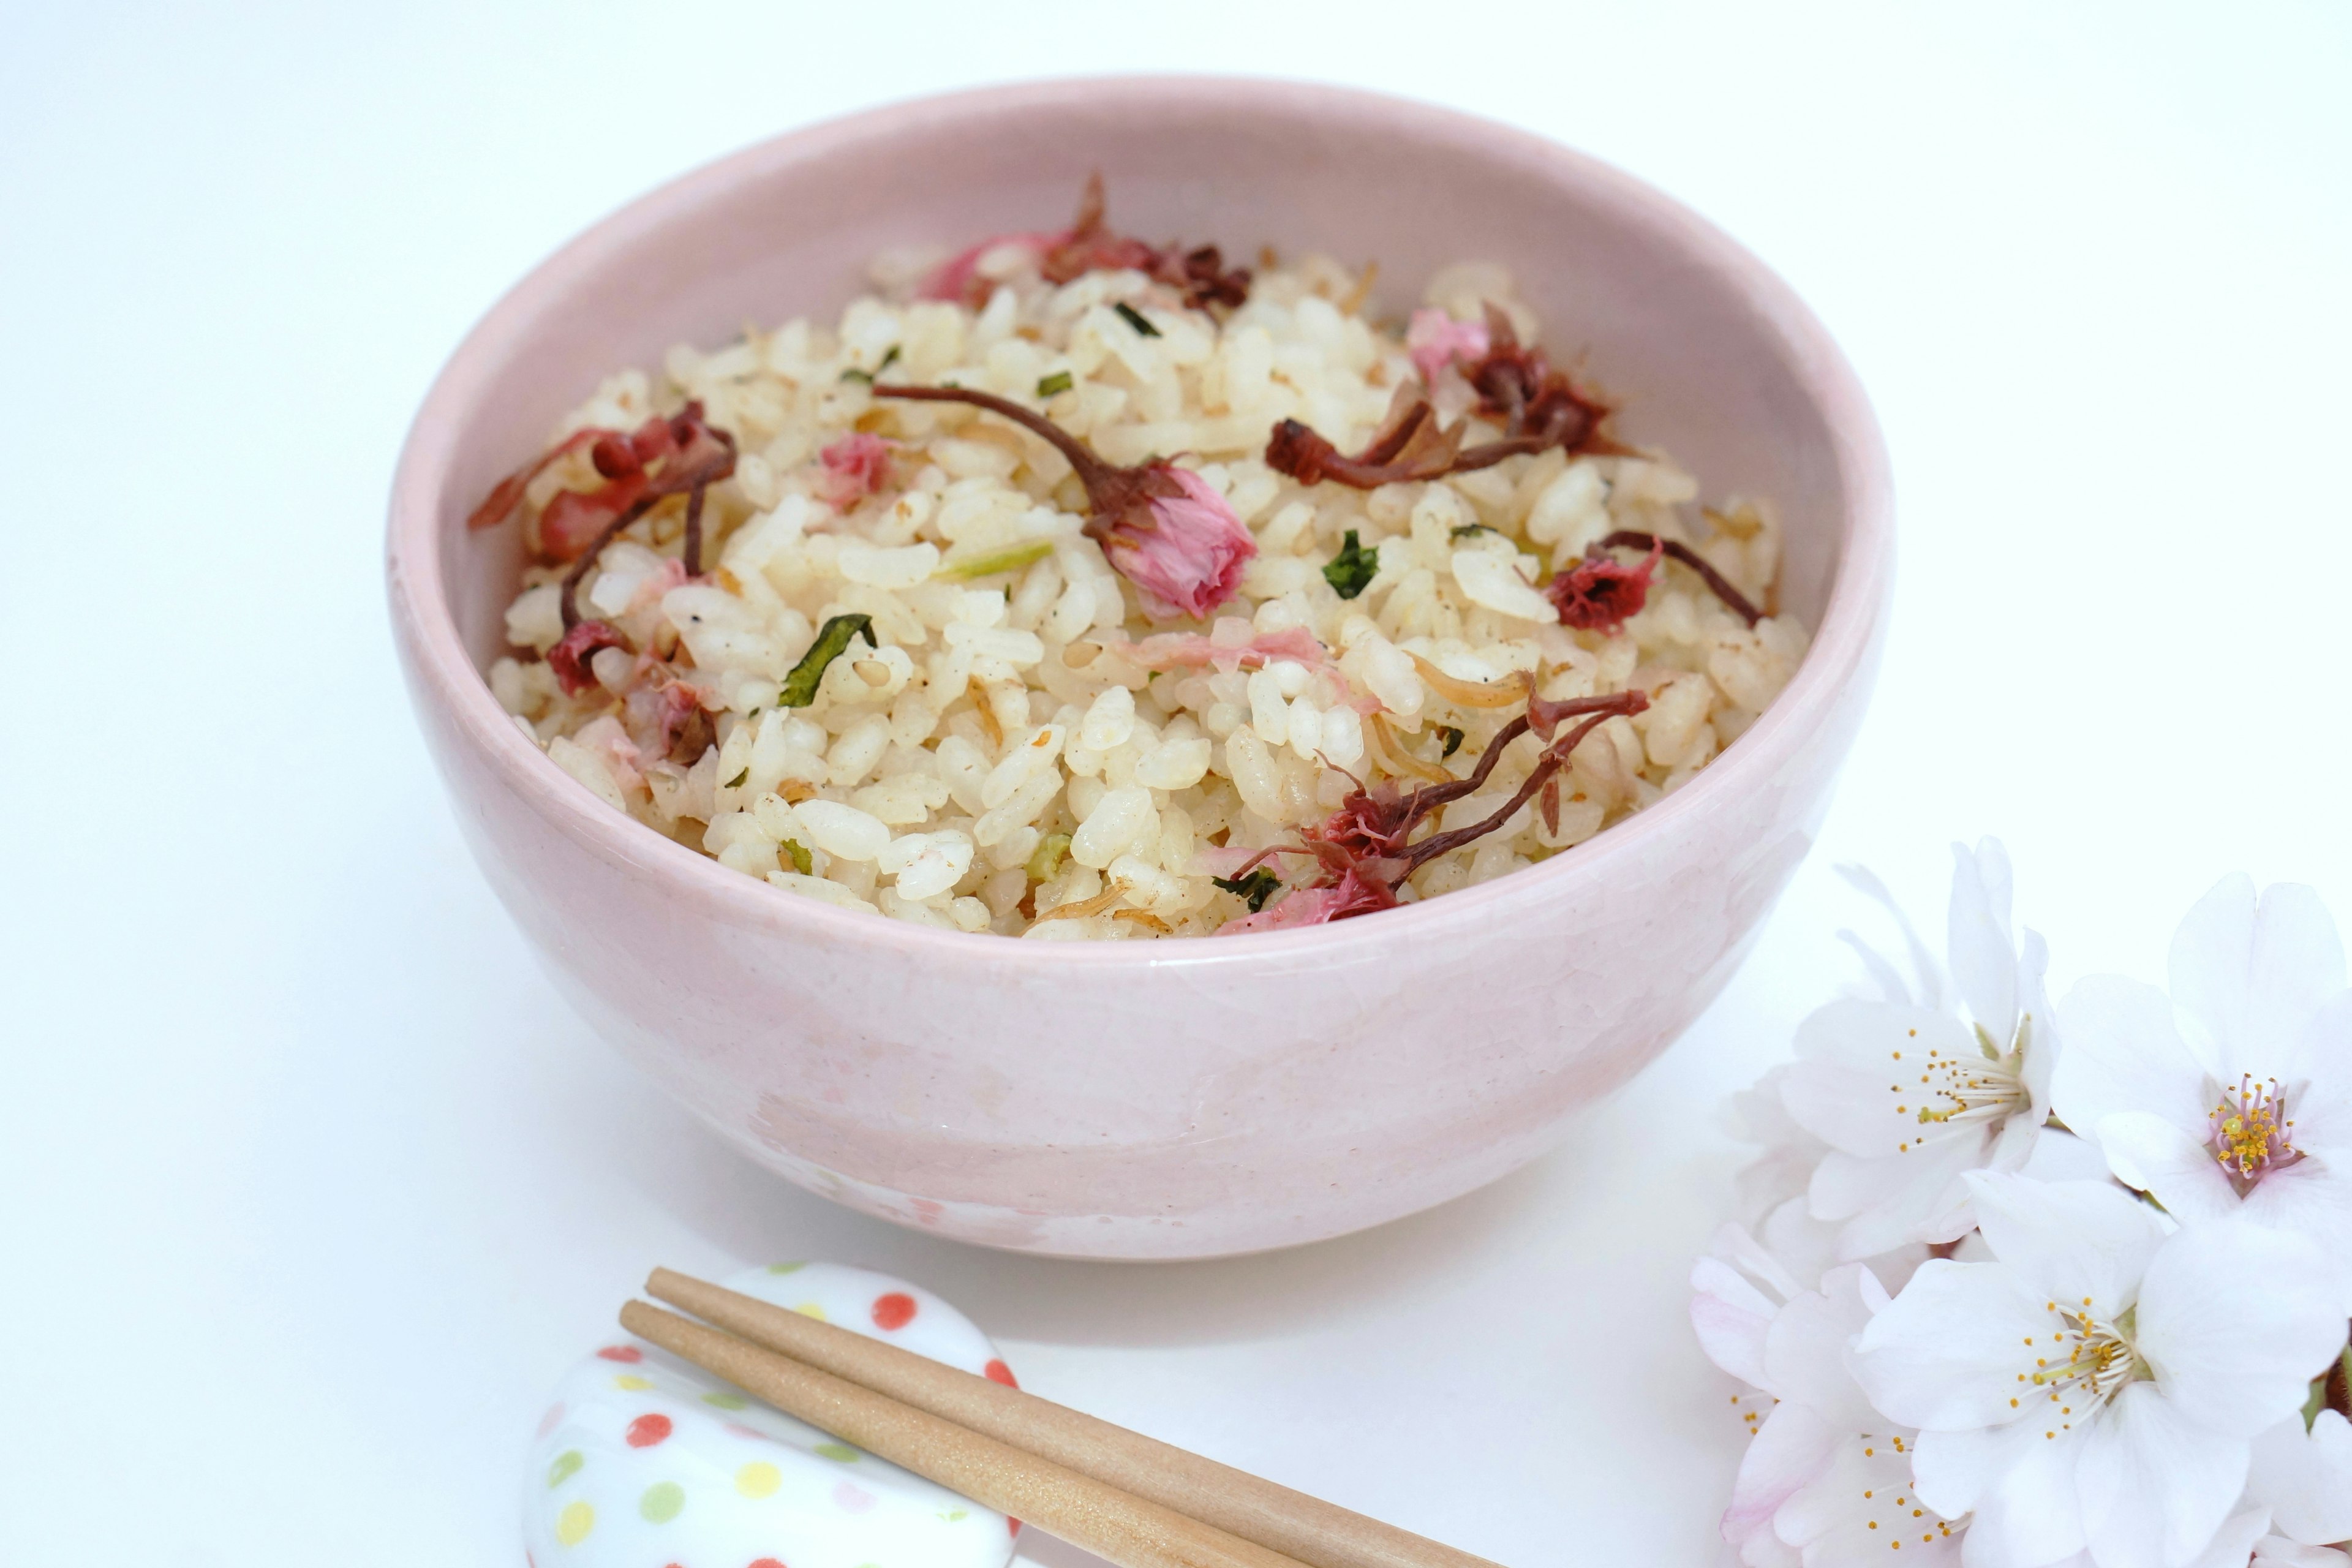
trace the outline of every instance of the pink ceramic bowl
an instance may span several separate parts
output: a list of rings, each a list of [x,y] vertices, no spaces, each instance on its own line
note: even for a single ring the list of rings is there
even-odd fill
[[[397,470],[388,528],[391,611],[415,705],[476,857],[561,989],[595,1028],[757,1161],[862,1211],[973,1242],[1065,1257],[1170,1258],[1240,1253],[1325,1238],[1413,1212],[1489,1182],[1552,1146],[1571,1117],[1645,1065],[1715,997],[1810,843],[1872,687],[1891,576],[1890,490],[1882,443],[1862,390],[1819,322],[1756,258],[1664,195],[1575,153],[1497,124],[1354,91],[1262,81],[1157,78],[1025,84],[903,104],[784,135],[688,174],[610,216],[529,275],[467,336],[425,400]],[[1556,344],[1621,396],[1625,434],[1668,446],[1710,489],[1774,496],[1790,520],[1783,602],[1816,629],[1811,656],[1778,703],[1696,780],[1666,801],[1542,867],[1425,903],[1320,929],[1201,941],[1065,945],[940,931],[824,907],[729,870],[615,814],[560,772],[504,716],[484,684],[519,567],[514,529],[467,534],[465,514],[605,373],[761,322],[838,310],[879,247],[1055,225],[1093,168],[1107,174],[1118,223],[1134,233],[1380,259],[1385,304],[1407,306],[1436,266],[1467,257],[1509,264]]]

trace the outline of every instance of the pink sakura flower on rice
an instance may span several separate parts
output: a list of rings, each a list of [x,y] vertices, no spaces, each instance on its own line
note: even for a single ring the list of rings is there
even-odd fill
[[[1256,552],[1254,540],[1220,493],[1199,476],[1159,458],[1131,468],[1109,464],[1079,439],[1035,411],[995,395],[953,386],[930,387],[884,384],[873,388],[879,398],[959,403],[988,410],[1022,426],[1054,447],[1072,467],[1087,491],[1089,513],[1083,531],[1101,547],[1110,566],[1134,584],[1146,613],[1157,618],[1204,617],[1235,593],[1244,565]]]
[[[1101,542],[1110,564],[1134,584],[1147,612],[1156,618],[1204,617],[1234,595],[1245,563],[1256,553],[1254,541],[1223,497],[1197,474],[1169,465],[1152,465],[1141,471],[1147,481],[1138,489],[1147,490],[1110,522]]]
[[[1663,552],[1663,544],[1654,544],[1644,560],[1630,566],[1614,561],[1596,547],[1570,569],[1557,574],[1543,591],[1559,613],[1562,624],[1580,629],[1594,629],[1612,636],[1644,607]]]
[[[1491,345],[1489,330],[1484,322],[1459,322],[1441,309],[1417,310],[1411,318],[1405,341],[1410,354],[1424,383],[1433,384],[1442,371],[1457,359],[1475,361],[1486,356]]]
[[[825,471],[824,500],[845,510],[880,489],[887,476],[891,445],[880,437],[860,431],[832,443],[822,450],[819,458]]]
[[[579,621],[547,652],[546,658],[566,695],[577,696],[596,683],[590,665],[594,654],[607,647],[628,648],[627,641],[616,628],[602,619]]]

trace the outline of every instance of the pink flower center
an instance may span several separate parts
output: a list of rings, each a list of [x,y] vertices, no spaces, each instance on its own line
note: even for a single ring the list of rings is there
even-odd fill
[[[2235,1090],[2224,1090],[2209,1119],[2209,1144],[2242,1197],[2270,1170],[2294,1164],[2303,1157],[2290,1141],[2294,1121],[2285,1115],[2286,1102],[2275,1078],[2259,1083],[2243,1075]]]

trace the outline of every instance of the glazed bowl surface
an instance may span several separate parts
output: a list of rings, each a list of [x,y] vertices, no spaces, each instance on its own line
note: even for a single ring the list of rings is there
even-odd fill
[[[1066,1257],[1167,1258],[1234,1254],[1325,1238],[1416,1211],[1489,1182],[1551,1147],[1572,1117],[1651,1061],[1718,993],[1811,840],[1868,700],[1892,571],[1891,498],[1883,447],[1864,395],[1822,327],[1781,282],[1727,237],[1656,191],[1573,152],[1505,126],[1358,91],[1237,79],[1139,78],[1025,84],[900,104],[789,133],[706,166],[628,205],[559,251],[495,305],[448,361],[418,414],[395,476],[388,538],[391,614],[415,706],[473,853],[560,990],[598,1032],[749,1154],[793,1181],[868,1213],[976,1243]],[[1438,266],[1467,258],[1507,264],[1556,353],[1574,357],[1620,402],[1622,436],[1665,447],[1717,496],[1769,495],[1789,519],[1780,601],[1814,630],[1811,654],[1772,709],[1679,792],[1549,862],[1426,902],[1322,928],[1202,940],[1072,944],[942,931],[824,906],[733,872],[613,811],[556,768],[499,709],[484,682],[521,564],[513,528],[468,534],[465,515],[608,372],[801,314],[827,318],[862,289],[865,262],[882,248],[1053,226],[1097,168],[1125,230],[1381,262],[1380,307],[1402,310]]]

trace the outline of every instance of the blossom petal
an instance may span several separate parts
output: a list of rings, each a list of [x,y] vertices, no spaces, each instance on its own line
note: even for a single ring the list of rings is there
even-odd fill
[[[2301,1237],[2319,1248],[2336,1280],[2332,1294],[2345,1315],[2352,1315],[2352,1177],[2347,1177],[2346,1166],[2352,1163],[2352,1150],[2341,1156],[2314,1157],[2266,1173],[2237,1211],[2248,1221]]]
[[[2127,1185],[2149,1193],[2184,1225],[2233,1217],[2239,1210],[2239,1197],[2211,1149],[2177,1123],[2147,1112],[2134,1111],[2106,1116],[2093,1130],[2116,1178]]]
[[[2269,1535],[2256,1542],[2249,1568],[2352,1568],[2352,1554],[2333,1548],[2307,1546],[2276,1535]]]
[[[1819,1008],[1801,1023],[1794,1041],[1800,1058],[1782,1080],[1782,1099],[1790,1116],[1804,1130],[1846,1153],[1866,1157],[1893,1154],[1943,1129],[1919,1121],[1928,1089],[1918,1080],[1929,1055],[1975,1057],[1976,1044],[1954,1018],[1922,1009],[1847,998]]]
[[[1694,1293],[1689,1310],[1694,1331],[1706,1357],[1724,1372],[1754,1386],[1772,1391],[1765,1372],[1765,1335],[1779,1309],[1732,1267],[1714,1258],[1702,1258],[1695,1264],[1690,1282]]]
[[[2259,1507],[2242,1507],[2229,1515],[2204,1550],[2192,1558],[2184,1568],[2248,1568],[2250,1555],[2259,1539],[2264,1535],[2268,1528],[2268,1512]]]
[[[1866,867],[1849,863],[1836,867],[1840,876],[1887,912],[1902,937],[1916,984],[1916,1005],[1932,1011],[1942,1012],[1948,986],[1942,966],[1936,960],[1884,881]],[[1861,947],[1860,939],[1849,933],[1841,933],[1853,946]],[[1889,1000],[1900,1001],[1906,998],[1890,994]],[[1907,994],[1911,987],[1901,988]]]
[[[1774,1516],[1774,1531],[1782,1540],[1802,1547],[1809,1568],[1887,1562],[1891,1547],[1900,1551],[1896,1563],[1958,1563],[1961,1555],[1961,1534],[1919,1504],[1913,1486],[1907,1446],[1883,1434],[1846,1435],[1837,1445],[1822,1474],[1794,1493]]]
[[[2000,1263],[2015,1273],[2023,1289],[2070,1307],[2087,1301],[2096,1316],[2110,1321],[2137,1300],[2142,1277],[2166,1235],[2166,1222],[2147,1206],[2111,1184],[2100,1183],[2044,1183],[1994,1173],[1973,1173],[1966,1178],[1973,1193],[1979,1226]]]
[[[2074,1468],[2079,1445],[2072,1433],[2052,1439],[2032,1423],[2019,1422],[2001,1427],[1921,1434],[1914,1457],[1915,1479],[1920,1499],[1949,1518],[1971,1512],[1969,1564],[2034,1565],[2053,1563],[2081,1550],[2084,1542],[2075,1489]]]
[[[2036,1126],[2046,1121],[2051,1105],[2055,1066],[2062,1054],[2058,1021],[2047,987],[2048,953],[2047,942],[2038,931],[2025,931],[2019,967],[2020,1037],[2022,1049],[2021,1079],[2031,1098]]]
[[[2352,993],[2343,994],[2320,1009],[2305,1026],[2293,1058],[2279,1075],[2291,1087],[2292,1100],[2287,1111],[2294,1122],[2293,1139],[2297,1148],[2306,1151],[2338,1149],[2352,1152]]]
[[[1922,1265],[1903,1292],[1862,1330],[1851,1360],[1857,1380],[1874,1407],[1903,1425],[1944,1431],[2000,1425],[2019,1419],[2014,1396],[2019,1373],[2034,1370],[2028,1340],[2047,1331],[2046,1301],[2006,1266],[1932,1260]]]
[[[2291,1057],[2305,1020],[2347,984],[2344,952],[2335,922],[2313,889],[2294,884],[2274,885],[2257,895],[2252,880],[2240,873],[2221,881],[2193,908],[2176,933],[2169,956],[2172,999],[2215,1044],[2214,1062],[2223,1081],[2233,1081],[2243,1072],[2260,1079],[2277,1073]]]
[[[2043,1129],[2020,1174],[2045,1182],[2107,1180],[2109,1172],[2108,1162],[2097,1145],[2087,1139],[2053,1129]]]
[[[1956,868],[1949,906],[1948,950],[1955,984],[1974,1021],[1994,1037],[1995,1045],[2005,1050],[2013,1037],[2019,1007],[2018,958],[2010,931],[2011,875],[2006,851],[1999,839],[1982,838],[1972,853],[1962,846],[1954,845]]]
[[[2317,1544],[2352,1540],[2352,1422],[2335,1410],[2322,1410],[2306,1433],[2300,1414],[2291,1415],[2253,1439],[2247,1495],[2269,1508],[2274,1531],[2302,1543]]]
[[[1796,1296],[1773,1320],[1765,1334],[1764,1361],[1770,1381],[1763,1384],[1785,1401],[1804,1404],[1834,1426],[1852,1432],[1884,1426],[1884,1418],[1866,1402],[1849,1367],[1848,1356],[1855,1337],[1872,1318],[1874,1296],[1882,1297],[1867,1269],[1856,1264],[1832,1270],[1822,1281],[1822,1290]]]
[[[1809,1186],[1808,1200],[1815,1216],[1843,1221],[1838,1251],[1842,1260],[1857,1261],[1897,1250],[1916,1241],[1947,1242],[1966,1235],[1974,1223],[1962,1175],[1981,1164],[1986,1144],[1980,1132],[1965,1129],[1963,1133],[1919,1146],[1907,1152],[1869,1161],[1833,1152],[1824,1156]]]
[[[1722,1525],[1726,1539],[1737,1543],[1765,1528],[1780,1507],[1801,1488],[1820,1475],[1829,1463],[1839,1437],[1838,1430],[1805,1406],[1783,1403],[1772,1409],[1744,1452]]]
[[[2075,1480],[2088,1549],[2099,1568],[2140,1568],[2185,1563],[2208,1545],[2240,1496],[2248,1468],[2248,1445],[2242,1436],[2221,1433],[2201,1424],[2155,1384],[2141,1382],[2126,1384],[2081,1435]]]
[[[2106,1116],[2143,1110],[2183,1128],[2201,1125],[2210,1109],[2210,1067],[2181,1041],[2170,1001],[2155,988],[2114,975],[2085,977],[2070,991],[2057,1010],[2066,1046],[2053,1070],[2053,1097],[2056,1114],[2073,1130],[2090,1137]]]
[[[2149,1266],[2141,1287],[2135,1344],[2156,1373],[2156,1387],[2200,1428],[2232,1438],[2250,1438],[2300,1406],[2309,1382],[2346,1343],[2346,1318],[2334,1296],[2335,1274],[2317,1249],[2294,1237],[2242,1221],[2189,1227],[2169,1237]]]

